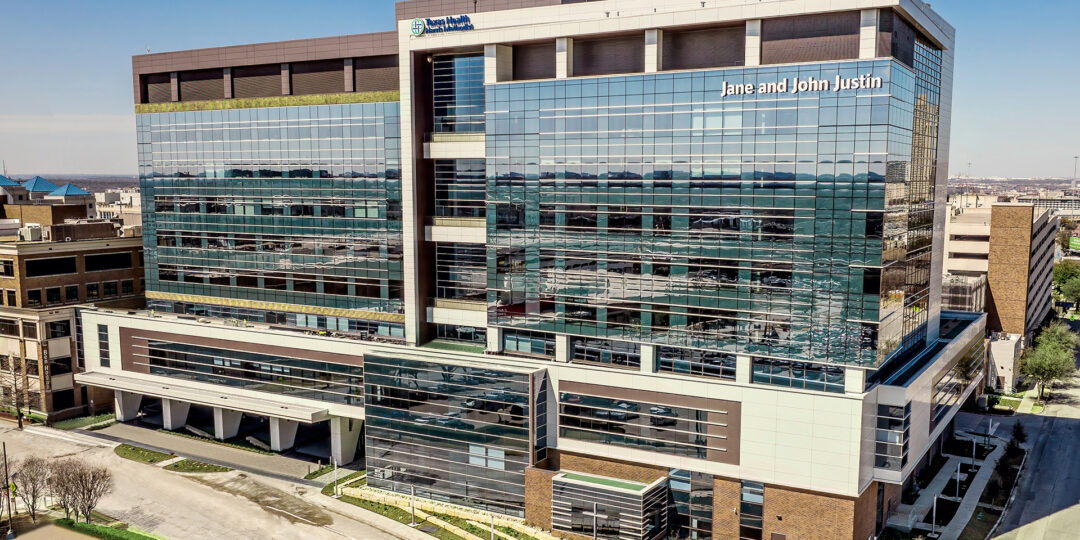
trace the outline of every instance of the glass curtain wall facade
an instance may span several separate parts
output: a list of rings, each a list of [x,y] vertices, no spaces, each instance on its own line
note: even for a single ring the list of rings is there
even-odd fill
[[[155,340],[149,340],[145,348],[136,347],[134,364],[146,366],[151,374],[284,395],[291,397],[363,406],[363,366],[354,366],[271,355]]]
[[[416,496],[470,506],[522,517],[524,501],[524,470],[531,464],[530,419],[530,375],[491,369],[472,368],[439,363],[377,357],[365,356],[366,408],[366,461],[369,485],[408,494],[414,488]]]
[[[369,103],[146,114],[137,115],[141,192],[146,213],[144,219],[147,288],[152,309],[231,317],[386,338],[404,335],[402,324],[382,315],[403,313],[399,103]],[[321,308],[336,315],[297,314],[298,306]],[[166,301],[152,293],[187,295],[184,302]],[[220,299],[247,300],[248,305],[222,307]]]
[[[906,335],[913,344],[925,328],[932,218],[937,102],[935,53],[923,47],[927,62],[916,70],[897,61],[881,60],[500,84],[487,87],[489,324],[541,335],[563,333],[792,361],[877,366],[902,346]],[[880,79],[881,85],[815,92],[724,95],[725,85],[775,83],[794,78],[832,82],[864,75]],[[662,363],[664,369],[704,373],[693,361],[689,370]],[[724,377],[723,357],[708,375]]]

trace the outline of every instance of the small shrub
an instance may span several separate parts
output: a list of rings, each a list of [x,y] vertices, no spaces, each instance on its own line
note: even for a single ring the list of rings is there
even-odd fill
[[[68,518],[61,518],[52,522],[57,526],[93,537],[108,540],[155,540],[153,537],[129,530],[125,529],[119,529],[101,525],[76,522]]]

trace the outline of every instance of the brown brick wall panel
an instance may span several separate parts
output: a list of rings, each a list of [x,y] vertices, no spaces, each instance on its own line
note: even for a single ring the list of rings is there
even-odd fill
[[[658,466],[621,461],[564,452],[560,452],[558,458],[558,467],[562,470],[579,472],[644,483],[650,483],[660,478],[666,477],[668,473],[668,468]]]
[[[988,329],[992,331],[1001,331],[1024,335],[1027,325],[1026,321],[1033,216],[1034,208],[1030,206],[996,205],[991,210],[991,234],[988,261],[988,286],[987,295]]]
[[[865,540],[871,537],[875,531],[878,512],[877,506],[877,494],[879,483],[873,481],[863,493],[854,503],[854,520],[851,540]],[[888,490],[884,492],[886,505],[887,507],[887,500]]]
[[[87,207],[83,204],[55,205],[18,204],[5,204],[1,206],[4,219],[20,219],[22,223],[36,223],[45,226],[64,223],[68,219],[81,219],[87,217]]]
[[[734,539],[739,537],[739,510],[741,498],[741,484],[740,480],[734,480],[721,477],[713,477],[713,535],[717,540],[724,539]]]
[[[766,485],[764,491],[764,522],[763,537],[768,538],[773,534],[781,534],[792,540],[812,539],[817,540],[852,540],[855,526],[855,499]]]
[[[525,520],[532,525],[548,530],[552,528],[551,515],[552,479],[558,472],[529,466],[525,471]]]

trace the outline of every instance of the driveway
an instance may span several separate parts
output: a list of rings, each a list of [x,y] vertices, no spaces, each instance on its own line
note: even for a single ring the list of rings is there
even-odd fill
[[[303,538],[339,540],[343,538],[381,539],[415,539],[424,537],[421,533],[399,523],[321,495],[317,489],[286,481],[238,471],[196,475],[183,475],[121,458],[112,451],[115,444],[85,435],[35,426],[20,432],[9,424],[0,422],[0,439],[6,443],[9,459],[32,454],[51,458],[74,457],[89,463],[107,466],[113,473],[114,489],[101,503],[98,510],[143,530],[170,539],[207,538],[230,539],[268,538]]]

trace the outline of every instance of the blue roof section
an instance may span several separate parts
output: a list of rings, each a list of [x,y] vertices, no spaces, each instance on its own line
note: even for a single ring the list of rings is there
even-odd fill
[[[65,184],[49,193],[50,196],[71,196],[90,195],[90,193],[72,184]]]
[[[22,185],[30,192],[53,192],[60,187],[39,176],[36,176]]]
[[[0,187],[16,186],[20,186],[20,184],[3,175],[0,175]]]

